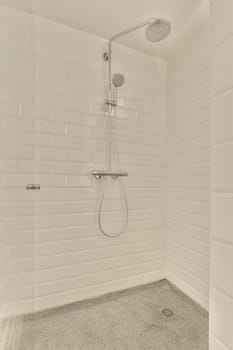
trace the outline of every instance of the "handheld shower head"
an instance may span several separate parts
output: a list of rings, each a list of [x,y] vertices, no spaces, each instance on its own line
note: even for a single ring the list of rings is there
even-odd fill
[[[115,88],[117,88],[121,87],[124,83],[125,80],[123,75],[119,73],[115,73],[112,78],[112,82]]]
[[[147,26],[145,31],[146,37],[149,41],[154,42],[158,42],[164,40],[169,34],[171,30],[171,26],[170,22],[164,19],[156,19]]]

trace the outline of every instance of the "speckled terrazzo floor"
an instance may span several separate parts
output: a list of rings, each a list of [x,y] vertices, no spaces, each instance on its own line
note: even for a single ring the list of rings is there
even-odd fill
[[[77,303],[31,316],[25,317],[19,350],[145,350],[208,350],[208,314],[168,282],[165,280],[160,282],[109,295],[93,300]],[[163,316],[160,311],[165,307],[171,308],[175,314],[170,318]]]

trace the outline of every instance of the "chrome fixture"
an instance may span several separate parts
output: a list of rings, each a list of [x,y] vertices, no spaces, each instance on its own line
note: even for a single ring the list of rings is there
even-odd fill
[[[124,83],[125,78],[124,77],[123,75],[119,73],[115,73],[112,78],[112,84],[114,85],[115,89],[114,88],[114,93],[111,98],[106,98],[105,100],[105,104],[113,107],[117,107],[117,96],[118,88],[121,87]]]
[[[145,34],[147,39],[152,42],[158,42],[166,38],[169,34],[171,30],[171,26],[170,22],[164,19],[160,18],[152,18],[148,20],[129,28],[118,33],[114,35],[109,39],[108,44],[108,51],[103,54],[104,60],[108,62],[108,98],[104,101],[108,106],[108,166],[108,170],[111,171],[111,134],[111,122],[113,111],[113,107],[117,107],[117,94],[118,88],[124,84],[124,77],[121,73],[116,73],[112,75],[112,43],[121,37],[141,28],[146,26]],[[114,85],[114,91],[112,90]]]
[[[165,308],[161,310],[161,312],[164,316],[168,317],[172,317],[173,315],[173,311],[169,308]]]
[[[114,179],[118,178],[116,177],[121,177],[128,176],[128,173],[126,172],[119,172],[111,171],[113,172],[104,171],[100,171],[94,170],[92,173],[95,178],[99,179],[103,176],[109,176],[113,178]]]
[[[40,190],[40,184],[27,184],[26,186],[26,190]]]
[[[107,170],[93,170],[92,175],[97,179],[105,178],[105,183],[100,203],[98,219],[99,228],[104,235],[111,238],[119,236],[120,234],[124,232],[128,224],[128,205],[126,196],[123,185],[120,180],[120,185],[123,193],[126,212],[126,221],[124,227],[120,232],[111,234],[106,232],[103,228],[101,216],[102,214],[102,210],[107,184],[107,178],[110,177],[114,180],[118,179],[122,177],[129,176],[127,172],[112,171],[112,118],[114,114],[114,108],[117,107],[117,97],[118,89],[123,85],[125,80],[123,75],[120,73],[116,73],[112,75],[112,43],[119,38],[143,27],[146,27],[145,35],[148,40],[152,42],[158,42],[166,38],[169,34],[171,30],[171,24],[166,20],[158,18],[152,18],[135,26],[131,27],[112,36],[108,42],[108,50],[103,55],[104,60],[108,63],[108,96],[105,100],[105,103],[108,107],[108,120],[107,153]]]
[[[125,78],[124,77],[121,73],[115,73],[112,78],[112,82],[115,88],[117,88],[121,87],[124,83]]]
[[[149,41],[154,42],[158,42],[164,40],[169,34],[171,30],[171,26],[170,22],[164,19],[156,19],[152,21],[152,23],[147,26],[145,32],[146,37]]]
[[[160,18],[151,18],[151,19],[129,28],[114,35],[109,39],[108,47],[108,51],[104,52],[104,53],[103,57],[106,62],[110,59],[112,50],[111,51],[112,42],[119,38],[143,27],[146,27],[145,34],[147,39],[152,42],[158,42],[163,40],[170,34],[171,28],[171,23],[167,20]]]
[[[106,98],[105,100],[105,104],[108,105],[112,106],[113,107],[117,107],[117,100],[116,99],[112,99]]]

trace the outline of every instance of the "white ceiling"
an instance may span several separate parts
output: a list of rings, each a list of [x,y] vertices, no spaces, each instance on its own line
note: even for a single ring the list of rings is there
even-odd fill
[[[178,41],[187,37],[204,22],[207,21],[209,12],[209,0],[10,0],[5,3],[11,3],[11,6],[20,8],[28,11],[32,11],[36,14],[67,25],[107,39],[118,32],[152,17],[163,17],[171,21],[172,27],[172,31],[169,37],[165,41],[154,44],[149,42],[145,39],[143,29],[129,35],[118,41],[128,46],[152,55],[166,56]]]

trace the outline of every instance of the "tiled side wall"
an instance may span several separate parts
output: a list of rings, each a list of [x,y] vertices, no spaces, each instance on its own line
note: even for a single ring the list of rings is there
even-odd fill
[[[211,270],[210,287],[210,350],[216,350],[220,349],[225,350],[233,349],[233,275],[232,271],[233,261],[233,4],[232,0],[216,0],[211,2],[211,22],[212,46],[213,52],[211,66],[211,154],[212,161],[211,170],[211,250],[210,268]]]
[[[33,17],[18,14],[17,16],[12,12],[0,5],[0,160],[0,214],[1,218],[0,245],[0,349],[15,349],[19,336],[21,323],[19,318],[15,319],[10,316],[15,313],[19,295],[17,291],[22,285],[20,271],[21,261],[18,260],[18,245],[23,241],[24,233],[19,231],[17,225],[17,218],[25,213],[24,202],[27,198],[27,206],[32,216],[34,212],[33,199],[30,194],[25,191],[25,184],[21,183],[20,189],[18,180],[22,179],[26,167],[28,171],[28,180],[33,181],[33,165],[34,151],[33,142],[31,142],[30,151],[23,130],[26,126],[21,118],[26,106],[28,111],[31,105],[31,119],[27,126],[32,125],[33,117],[35,71],[34,58],[34,46],[35,42]],[[33,264],[27,261],[27,268],[33,269]],[[33,233],[31,229],[31,241],[33,241]],[[13,287],[18,284],[18,289]]]
[[[36,27],[35,105],[32,111],[26,100],[21,102],[7,122],[6,128],[9,135],[14,135],[16,128],[20,128],[20,139],[23,144],[20,164],[21,176],[15,170],[18,163],[16,159],[11,159],[11,169],[7,185],[14,188],[11,197],[12,216],[8,223],[9,244],[14,247],[11,251],[11,258],[15,261],[18,269],[10,286],[17,294],[19,312],[26,312],[55,306],[140,284],[151,282],[165,277],[165,194],[164,179],[166,136],[166,63],[123,47],[114,47],[113,62],[113,70],[125,74],[126,84],[120,91],[118,112],[113,121],[114,131],[114,163],[116,167],[129,172],[129,178],[123,180],[129,204],[129,224],[126,233],[113,240],[104,237],[100,232],[97,225],[97,214],[103,183],[90,176],[93,169],[102,169],[105,165],[106,111],[103,105],[106,82],[106,65],[102,57],[106,42],[95,37],[61,25],[37,18]],[[109,181],[104,210],[104,225],[107,230],[118,230],[125,218],[119,194],[119,184],[115,181]],[[41,190],[33,194],[25,193],[25,185],[32,181],[41,185]],[[30,160],[32,149],[36,150],[34,160]],[[32,168],[36,175],[31,179]],[[34,194],[34,205],[30,204]]]
[[[191,41],[181,43],[174,51],[168,59],[168,142],[167,193],[167,278],[204,307],[208,309],[209,277],[209,51],[208,26],[204,26],[193,36]]]
[[[4,234],[5,214],[4,216],[5,206],[1,200],[0,209],[0,340],[0,349],[3,349],[6,328],[4,324],[4,319],[6,314],[5,309],[5,279],[7,267],[6,258],[6,252],[4,238]],[[4,175],[5,171],[4,162],[1,158],[0,163],[0,193],[4,193]],[[0,108],[0,130],[1,136],[3,133],[3,123],[4,117],[2,111],[2,102]],[[1,61],[0,67],[1,77],[2,75],[3,68],[3,64]],[[2,148],[2,143],[1,146]]]

